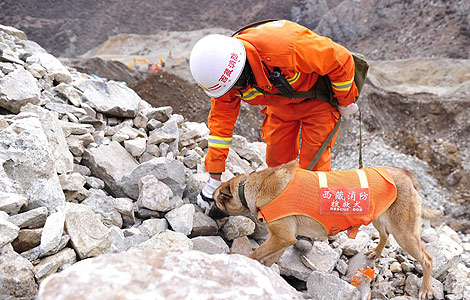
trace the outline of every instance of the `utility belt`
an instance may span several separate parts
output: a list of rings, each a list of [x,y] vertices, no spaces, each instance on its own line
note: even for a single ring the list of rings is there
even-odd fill
[[[331,85],[331,81],[329,79],[327,75],[319,76],[317,81],[313,87],[310,91],[294,91],[292,87],[285,77],[280,73],[280,69],[275,66],[274,71],[270,71],[265,64],[266,69],[268,70],[269,76],[268,78],[271,84],[272,84],[279,90],[280,94],[270,93],[266,91],[259,87],[254,87],[259,93],[266,95],[273,95],[285,97],[293,99],[299,99],[304,98],[306,99],[298,103],[302,103],[311,99],[318,99],[329,103],[336,108],[339,105],[337,100],[334,96]]]

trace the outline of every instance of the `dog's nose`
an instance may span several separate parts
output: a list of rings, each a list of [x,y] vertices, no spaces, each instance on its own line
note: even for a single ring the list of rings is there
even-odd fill
[[[210,217],[214,219],[220,219],[230,216],[218,208],[215,204],[216,203],[212,203],[212,205],[210,209],[208,214],[209,216]]]

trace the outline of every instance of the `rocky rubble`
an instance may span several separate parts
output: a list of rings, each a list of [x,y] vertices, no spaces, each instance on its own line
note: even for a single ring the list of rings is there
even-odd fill
[[[297,248],[289,247],[278,263],[269,269],[243,255],[260,245],[266,237],[266,229],[253,218],[237,216],[216,222],[204,214],[194,201],[207,177],[203,169],[203,158],[207,149],[208,130],[205,124],[186,121],[182,115],[173,114],[171,107],[152,107],[131,90],[115,82],[96,79],[65,66],[35,43],[27,40],[23,32],[10,27],[0,26],[0,170],[0,299],[70,299],[70,295],[92,299],[138,298],[169,299],[195,298],[230,299],[328,299],[337,298],[362,299],[359,291],[348,283],[359,267],[371,266],[377,271],[371,285],[373,299],[402,299],[406,296],[417,297],[422,268],[391,239],[381,258],[374,262],[367,260],[362,253],[378,243],[378,234],[372,226],[365,226],[354,240],[342,233],[323,241],[317,241],[306,255],[316,268],[314,272],[303,264]],[[470,299],[470,236],[456,232],[444,223],[436,225],[424,221],[422,235],[426,247],[434,258],[434,285],[437,299]],[[240,136],[234,136],[223,181],[237,174],[265,168],[262,143],[250,143]],[[395,163],[398,153],[376,141],[368,145],[367,154],[386,163]],[[400,161],[418,171],[424,169],[425,162],[403,154]],[[426,195],[433,195],[436,184],[427,175],[417,177],[426,181],[421,191]],[[425,196],[425,204],[434,207],[441,205]]]

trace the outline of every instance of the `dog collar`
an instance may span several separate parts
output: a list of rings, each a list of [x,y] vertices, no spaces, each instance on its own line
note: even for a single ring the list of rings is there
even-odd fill
[[[241,201],[243,206],[249,209],[248,207],[244,193],[245,183],[246,183],[246,179],[242,179],[239,183],[238,188],[239,197]]]

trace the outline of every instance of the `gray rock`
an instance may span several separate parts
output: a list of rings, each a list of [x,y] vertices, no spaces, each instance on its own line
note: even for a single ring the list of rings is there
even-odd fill
[[[330,247],[328,243],[322,242],[314,242],[312,249],[305,255],[315,266],[319,272],[331,273],[335,267],[340,256],[339,251],[335,250]]]
[[[22,31],[10,26],[2,25],[0,25],[0,31],[3,32],[4,32],[16,38],[24,41],[28,39],[27,38],[26,34]]]
[[[93,212],[99,215],[102,223],[105,225],[109,226],[113,225],[122,228],[123,222],[121,215],[116,208],[115,198],[106,195],[104,191],[95,189],[91,189],[89,195],[81,204],[85,205],[91,208]]]
[[[77,135],[92,134],[95,130],[93,126],[89,124],[83,124],[67,122],[61,121],[60,123],[65,136],[67,137],[70,135]]]
[[[83,91],[83,101],[98,112],[113,116],[133,118],[137,115],[141,98],[131,89],[114,82],[106,82],[99,80],[91,79],[83,82],[78,86],[81,91]]]
[[[229,253],[230,250],[228,246],[225,242],[222,237],[218,236],[200,236],[202,237],[197,237],[190,239],[193,243],[193,250],[196,250],[201,251],[208,254],[212,254]]]
[[[196,169],[197,165],[201,163],[202,159],[202,158],[197,152],[193,150],[189,150],[183,159],[183,162],[185,166],[191,169]]]
[[[61,124],[58,119],[58,114],[32,104],[28,103],[21,108],[21,112],[28,112],[37,114],[41,123],[41,125],[51,148],[55,166],[57,173],[62,174],[66,174],[72,172],[73,168],[73,157],[68,148],[67,142],[64,135]]]
[[[115,206],[116,210],[120,213],[123,221],[123,226],[126,227],[133,225],[137,221],[135,220],[134,205],[132,199],[126,198],[115,198]]]
[[[80,174],[84,176],[90,176],[91,174],[91,172],[89,168],[85,166],[78,164],[74,164],[73,172],[79,173]]]
[[[64,249],[70,240],[70,236],[67,234],[65,234],[61,236],[59,243],[56,247],[47,252],[45,252],[41,251],[39,255],[40,258],[50,256],[55,254]],[[22,254],[23,256],[23,253]]]
[[[188,122],[184,122],[180,128],[179,141],[181,147],[186,147],[190,149],[194,148],[194,147],[198,146],[205,149],[208,145],[208,138],[209,130],[206,124],[204,123]]]
[[[8,74],[0,79],[0,106],[16,114],[20,112],[21,107],[29,103],[35,104],[39,103],[40,90],[37,84],[37,80],[32,76],[30,72],[26,71],[22,66],[18,66],[16,70]]]
[[[120,186],[125,193],[132,199],[137,200],[139,196],[139,182],[142,177],[149,175],[153,175],[160,181],[164,183],[172,190],[174,195],[181,198],[185,187],[185,178],[184,165],[179,161],[162,157],[159,157],[139,165],[122,177],[120,184]]]
[[[115,197],[127,197],[127,194],[121,189],[120,181],[123,176],[132,172],[138,165],[134,158],[117,142],[112,142],[108,145],[102,145],[96,148],[89,149],[85,151],[83,164],[87,166],[92,172],[93,176],[101,179],[105,182],[107,190]],[[138,195],[138,189],[137,191],[137,197]]]
[[[48,211],[46,207],[40,207],[17,215],[11,216],[8,220],[20,228],[38,228],[43,227],[46,222]]]
[[[140,207],[161,212],[167,212],[176,208],[182,205],[182,200],[178,197],[174,197],[172,190],[165,184],[157,179],[154,175],[148,175],[141,178],[139,184],[139,197],[137,202]]]
[[[91,143],[95,142],[95,138],[89,133],[85,133],[87,134],[77,135],[73,134],[68,136],[66,139],[67,143],[68,146],[70,151],[74,156],[79,157],[83,155],[86,149]]]
[[[31,249],[39,245],[41,240],[42,228],[38,228],[36,229],[22,229],[18,232],[18,236],[12,243],[12,245],[14,249],[17,253],[21,253]]]
[[[308,294],[315,299],[322,300],[340,299],[349,300],[360,300],[361,298],[360,292],[353,286],[347,282],[331,274],[313,271],[309,277],[307,281],[307,286]]]
[[[463,247],[446,235],[439,235],[439,238],[430,243],[425,246],[428,251],[433,257],[433,277],[438,278],[446,274],[450,270],[456,266],[460,262],[463,251]]]
[[[7,299],[34,299],[38,290],[38,286],[34,279],[34,275],[32,271],[33,267],[29,261],[16,253],[9,244],[6,246],[0,249],[0,285],[2,298]]]
[[[16,226],[12,223],[6,220],[2,219],[0,219],[0,248],[1,248],[7,244],[11,243],[13,241],[17,238],[20,228]]]
[[[72,122],[78,122],[78,117],[80,117],[84,115],[86,115],[86,111],[82,108],[73,105],[57,102],[56,102],[51,101],[46,103],[45,108],[46,108],[51,111],[58,113],[60,115],[67,115],[68,118],[69,116],[69,121]],[[66,121],[62,121],[60,122],[64,122]],[[56,98],[53,99],[56,100]],[[79,123],[74,123],[77,124]]]
[[[58,271],[61,266],[65,264],[74,264],[76,261],[76,255],[74,250],[70,248],[65,248],[56,254],[47,257],[41,260],[39,264],[35,265],[33,268],[34,275],[38,282],[42,281],[46,277]]]
[[[227,221],[224,225],[222,229],[226,238],[229,240],[232,240],[239,237],[251,235],[254,232],[255,226],[254,222],[250,219],[246,217],[242,216],[230,216]]]
[[[241,157],[251,162],[256,164],[256,166],[263,165],[264,161],[262,154],[258,150],[258,149],[249,143],[245,137],[237,135],[234,135],[232,141],[231,148]]]
[[[312,272],[312,270],[304,265],[304,264],[300,259],[301,253],[296,247],[292,246],[288,247],[282,255],[278,263],[280,269],[281,275],[292,276],[300,280],[307,282]]]
[[[69,174],[63,174],[59,175],[59,179],[62,189],[68,191],[78,191],[82,188],[83,188],[86,182],[86,180],[84,176],[79,173],[71,173]]]
[[[41,239],[40,248],[42,253],[46,253],[50,251],[59,246],[64,229],[65,218],[65,214],[61,212],[57,212],[50,215],[47,219],[42,232]]]
[[[133,139],[124,141],[124,146],[126,149],[132,156],[137,157],[141,156],[145,151],[146,147],[147,140],[144,138],[135,138],[137,139]]]
[[[155,235],[150,239],[142,243],[137,246],[139,248],[149,248],[161,250],[193,250],[193,243],[186,235],[182,233],[169,230],[165,230]]]
[[[81,92],[80,92],[72,86],[64,83],[61,83],[55,87],[53,89],[62,95],[71,102],[74,106],[79,107],[80,107],[82,101],[81,98]]]
[[[80,204],[67,203],[57,208],[61,211],[65,213],[65,227],[66,231],[70,236],[73,247],[81,259],[100,255],[107,252],[110,248],[111,244],[110,230],[101,222],[99,218],[88,206]]]
[[[190,235],[193,225],[193,221],[195,212],[195,208],[193,204],[185,204],[178,208],[172,210],[165,215],[165,217],[168,221],[172,229],[177,232],[180,232],[186,235]]]
[[[52,299],[56,300],[67,299],[71,297],[85,297],[105,300],[110,299],[135,297],[143,299],[149,295],[157,299],[202,299],[219,298],[222,294],[224,299],[271,299],[288,300],[301,299],[300,294],[282,279],[272,270],[261,265],[255,261],[239,255],[229,255],[223,254],[209,255],[196,251],[156,251],[152,249],[134,249],[122,254],[110,254],[92,259],[79,262],[60,273],[48,277],[41,285],[37,300],[45,300]],[[121,278],[120,284],[116,285],[115,278]],[[114,276],[100,276],[103,272]]]
[[[357,234],[356,238],[352,239],[348,239],[341,243],[339,247],[341,248],[344,255],[348,256],[352,256],[364,250],[367,246],[370,241],[370,237],[367,233],[363,231],[359,231]]]
[[[104,181],[96,177],[90,176],[85,176],[85,178],[86,182],[85,187],[91,189],[105,189],[105,185]]]
[[[163,123],[169,120],[174,109],[170,106],[166,106],[162,107],[154,108],[155,107],[144,109],[141,113],[146,116],[149,120],[154,119],[158,121]]]
[[[111,226],[110,229],[111,243],[110,252],[122,252],[127,250],[128,248],[125,241],[125,237],[121,229],[115,226]]]
[[[0,192],[0,211],[3,211],[10,215],[14,215],[18,213],[23,206],[28,204],[28,199],[21,195],[14,193],[12,193]]]
[[[410,274],[406,279],[405,288],[405,292],[409,295],[414,297],[418,297],[419,290],[421,286],[422,282],[422,278],[418,278],[415,274]],[[440,300],[444,299],[444,295],[443,284],[437,280],[433,278],[432,283],[433,290],[434,294],[434,299],[438,299]]]
[[[444,283],[444,290],[447,294],[451,293],[457,297],[456,299],[469,299],[470,293],[470,268],[467,268],[464,264],[460,263],[454,268],[452,270],[446,277]]]
[[[70,83],[72,80],[70,72],[67,69],[59,60],[50,54],[46,53],[35,53],[34,55],[38,60],[39,63],[46,69],[48,74],[56,81],[59,82]]]
[[[216,222],[211,218],[206,215],[205,213],[199,212],[195,212],[194,217],[192,231],[190,237],[203,236],[209,236],[216,235],[218,231],[218,227]]]
[[[152,237],[157,234],[168,229],[168,223],[166,219],[147,219],[149,220],[144,220],[140,226],[138,227],[140,231],[146,234],[150,237]]]
[[[64,203],[65,197],[60,185],[55,166],[54,158],[46,136],[39,120],[36,115],[28,113],[22,113],[14,117],[15,118],[11,125],[0,131],[0,189],[5,192],[21,194],[29,199],[28,209],[40,207],[46,207],[50,212],[55,211],[55,207]]]

